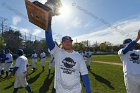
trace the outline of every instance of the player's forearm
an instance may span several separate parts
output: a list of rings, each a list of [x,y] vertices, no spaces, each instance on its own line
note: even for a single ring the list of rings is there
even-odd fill
[[[136,44],[136,41],[132,41],[131,43],[122,50],[123,54],[127,54],[126,53],[134,48]]]
[[[49,49],[52,50],[55,46],[55,44],[53,40],[52,33],[51,24],[49,24],[48,29],[49,30],[45,32],[46,40],[47,44]]]
[[[82,79],[86,89],[86,93],[91,93],[90,82],[88,75],[87,73],[86,75],[82,75]]]
[[[18,67],[14,67],[13,71],[12,72],[13,76],[15,74],[18,69]]]

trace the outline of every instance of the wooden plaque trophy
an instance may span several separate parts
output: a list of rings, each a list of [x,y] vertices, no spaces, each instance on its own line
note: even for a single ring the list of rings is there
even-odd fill
[[[48,29],[48,25],[49,11],[50,9],[46,6],[39,2],[38,1],[32,2],[29,0],[25,0],[26,9],[27,9],[28,18],[30,22],[36,25],[44,30],[47,30]]]

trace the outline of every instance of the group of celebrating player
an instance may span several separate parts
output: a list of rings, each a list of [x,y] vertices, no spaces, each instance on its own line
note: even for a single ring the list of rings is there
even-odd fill
[[[9,49],[6,49],[6,53],[5,54],[5,50],[1,50],[0,59],[0,78],[4,73],[5,70],[6,74],[5,78],[9,77],[8,76],[9,71],[12,66],[13,59],[12,54],[11,54]]]
[[[91,54],[89,50],[88,50],[84,53],[80,52],[80,53],[73,50],[72,45],[73,41],[71,37],[69,36],[64,36],[61,41],[62,46],[61,48],[57,46],[53,40],[51,26],[52,16],[56,15],[54,11],[49,1],[48,3],[47,1],[46,5],[50,10],[49,16],[48,29],[45,33],[46,40],[48,48],[46,48],[49,52],[51,56],[51,61],[49,65],[49,66],[54,65],[55,69],[54,87],[56,91],[56,93],[81,93],[82,88],[81,86],[80,79],[82,79],[86,92],[87,93],[91,93],[90,80],[88,76],[88,71],[89,68],[90,70]],[[140,91],[140,51],[138,50],[133,50],[136,44],[140,38],[140,30],[136,39],[137,40],[132,41],[131,39],[126,39],[123,44],[124,44],[124,48],[120,49],[118,53],[123,64],[124,77],[127,93],[139,93]],[[16,62],[12,72],[10,76],[14,75],[16,72],[16,77],[14,85],[14,89],[13,93],[17,93],[19,87],[25,87],[25,88],[28,92],[29,93],[33,93],[26,79],[27,71],[28,66],[29,66],[27,57],[25,57],[24,52],[22,49],[18,49],[17,53],[18,55],[18,59],[17,57]],[[8,77],[8,73],[13,61],[12,54],[11,54],[9,49],[6,49],[6,55],[4,50],[1,51],[0,60],[0,76],[2,75],[5,70],[6,73],[6,78]],[[36,66],[38,56],[36,52],[34,50],[32,56],[32,67],[34,73],[37,70]],[[41,61],[42,71],[46,70],[45,69],[46,55],[42,50],[40,55]],[[87,57],[88,67],[88,69],[85,63],[84,57]],[[50,74],[50,66],[49,68],[48,74]]]
[[[1,50],[0,57],[0,78],[2,78],[2,76],[4,73],[5,71],[6,73],[6,77],[5,75],[4,79],[8,79],[16,73],[16,79],[14,85],[14,89],[13,93],[17,93],[19,87],[21,87],[21,86],[26,88],[26,90],[30,93],[32,93],[31,89],[28,84],[26,80],[26,77],[28,73],[27,69],[29,65],[27,57],[25,57],[24,51],[22,49],[18,49],[17,53],[18,55],[17,59],[16,60],[16,64],[15,62],[14,69],[12,65],[13,65],[13,58],[12,54],[9,49],[6,49],[6,53],[5,54],[5,50]],[[31,56],[32,61],[31,65],[32,63],[32,68],[33,72],[35,72],[37,68],[36,69],[36,65],[38,57],[37,53],[34,50],[33,53]],[[44,69],[46,61],[46,53],[41,50],[40,56],[41,62],[40,62],[42,67],[42,71],[44,71]],[[52,55],[51,56],[49,66],[48,76],[50,75],[50,71],[51,67],[54,67],[54,59]],[[11,70],[11,72],[9,76],[8,75],[8,74],[10,70]],[[12,69],[13,68],[13,71]]]
[[[0,73],[1,79],[5,71],[6,73],[6,77],[5,75],[4,79],[8,79],[16,73],[16,77],[14,85],[14,89],[13,93],[17,93],[19,87],[25,87],[25,89],[29,92],[27,93],[32,93],[32,91],[26,80],[26,77],[28,73],[27,68],[28,70],[29,65],[27,57],[25,55],[23,50],[19,48],[17,52],[18,56],[16,60],[16,64],[15,62],[14,69],[12,65],[13,65],[13,58],[12,54],[9,49],[7,49],[5,50],[1,50],[0,59]],[[63,71],[64,70],[66,71],[63,73],[71,74],[75,72],[77,68],[76,69],[72,68],[77,63],[72,63],[75,61],[69,57],[65,57],[67,58],[63,59],[63,64],[64,62],[65,67],[63,67]],[[35,72],[37,69],[36,64],[38,60],[38,55],[34,50],[31,56],[32,61],[31,63],[33,72]],[[81,52],[77,53],[79,52],[75,53],[78,54],[78,58],[80,56],[82,58],[87,57],[88,67],[89,68],[90,68],[91,54],[89,50],[85,51],[87,52]],[[40,62],[42,67],[42,71],[46,70],[45,69],[46,57],[46,53],[42,50],[41,49],[40,57],[41,61]],[[50,54],[50,59],[49,68],[47,76],[51,75],[50,74],[51,67],[54,67],[55,63],[54,58],[55,58],[53,54],[52,55],[50,49],[48,49],[48,51]],[[85,69],[86,72],[85,73],[87,73],[86,67],[84,63],[84,62],[82,63],[83,65],[84,69],[82,67],[81,66],[81,70],[83,69],[83,74]],[[82,77],[86,79],[84,81],[86,85],[86,80],[88,80],[87,76],[86,75]],[[13,68],[12,72],[11,73],[8,78],[8,75],[9,71]],[[67,41],[67,36],[63,38],[64,42],[66,38]],[[89,89],[88,87],[90,86],[86,87]],[[83,62],[84,60],[82,59]],[[77,73],[78,75],[78,70]],[[4,52],[6,51],[6,53]],[[88,82],[87,84],[89,84]]]

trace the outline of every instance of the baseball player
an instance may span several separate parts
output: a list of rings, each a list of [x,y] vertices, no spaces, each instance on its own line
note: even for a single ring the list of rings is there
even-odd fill
[[[10,77],[14,75],[16,72],[16,78],[14,84],[14,89],[13,93],[17,93],[18,92],[18,88],[21,87],[25,87],[25,89],[29,92],[27,93],[32,93],[31,89],[26,80],[27,69],[28,65],[28,60],[24,55],[24,51],[21,49],[19,49],[18,52],[17,51],[19,57],[16,59],[16,61],[13,71],[10,75]]]
[[[88,48],[86,52],[85,51],[85,56],[87,59],[87,66],[88,64],[87,68],[90,69],[91,56],[91,53]]]
[[[129,39],[124,40],[123,45],[124,43],[124,48],[123,48],[118,51],[118,55],[119,55],[121,60],[123,64],[124,80],[127,92],[128,93],[140,93],[140,50],[134,50],[134,48],[136,44],[140,38],[140,30],[139,30],[136,40],[132,41],[133,40]]]
[[[4,73],[4,68],[6,56],[5,54],[5,50],[1,50],[0,61],[0,78]]]
[[[48,31],[45,31],[46,39],[49,50],[50,48],[51,53],[54,57],[55,65],[55,73],[54,88],[56,89],[56,93],[81,93],[81,88],[80,79],[80,75],[81,73],[82,77],[85,87],[86,91],[86,93],[91,93],[89,77],[88,76],[88,71],[85,64],[84,59],[80,54],[72,49],[72,41],[71,37],[67,36],[63,37],[62,40],[62,48],[59,48],[54,42],[52,37],[51,22],[51,18],[49,21],[48,27]]]
[[[78,52],[84,57],[85,55],[83,51]]]
[[[6,77],[7,79],[9,71],[11,67],[13,60],[12,54],[11,54],[9,49],[6,49],[6,54],[5,65],[4,70],[6,73],[5,79]]]
[[[33,53],[31,57],[32,57],[32,65],[33,73],[36,69],[36,65],[38,56],[36,52],[34,50]]]
[[[49,76],[51,71],[51,68],[55,67],[55,63],[54,58],[52,54],[50,54],[50,57],[49,68],[47,76]],[[49,54],[50,52],[50,50],[48,49]]]
[[[42,71],[44,71],[44,69],[46,61],[46,54],[45,51],[44,53],[42,49],[41,52],[40,57],[41,59]]]

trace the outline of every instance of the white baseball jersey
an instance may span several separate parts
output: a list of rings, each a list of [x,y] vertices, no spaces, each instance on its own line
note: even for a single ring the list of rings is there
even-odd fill
[[[27,68],[28,63],[28,59],[24,56],[19,56],[16,60],[15,68],[16,67],[18,67],[18,70],[16,72],[16,77],[14,85],[14,88],[18,88],[22,86],[22,87],[26,87],[28,84],[26,80]]]
[[[55,67],[55,63],[54,58],[52,54],[50,54],[50,60],[49,65],[49,69],[51,69],[51,67]]]
[[[79,53],[84,57],[85,54],[83,52]]]
[[[122,49],[120,49],[118,53],[118,55],[119,55],[121,60],[123,64],[123,71],[126,76],[128,74],[133,75],[140,75],[140,50],[136,50],[130,51],[125,54],[122,53]]]
[[[40,55],[41,59],[47,58],[46,57],[46,53],[44,52],[43,51]]]
[[[54,86],[56,90],[56,93],[81,93],[80,75],[81,72],[81,76],[82,75],[88,74],[88,71],[85,64],[84,59],[79,53],[74,51],[70,53],[69,53],[63,49],[59,48],[56,44],[55,47],[51,52],[51,54],[53,54],[55,62],[55,82]]]
[[[91,57],[91,52],[89,51],[87,52],[85,52],[85,57],[86,55],[88,59],[89,58]]]
[[[7,58],[9,59],[5,60],[6,63],[14,61],[13,60],[13,58],[11,53],[7,53],[6,55],[6,59]]]
[[[18,67],[18,70],[15,72],[18,74],[23,73],[27,71],[28,59],[24,56],[19,56],[16,60],[15,68],[16,67]]]
[[[38,55],[35,53],[33,54],[32,55],[32,59],[37,59]]]

